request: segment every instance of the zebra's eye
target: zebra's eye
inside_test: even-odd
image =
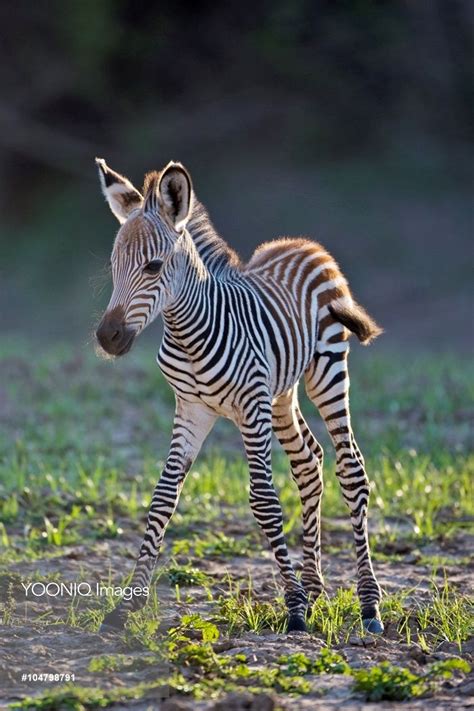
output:
[[[145,273],[152,274],[157,274],[161,269],[163,264],[163,260],[153,260],[146,265],[143,270]]]

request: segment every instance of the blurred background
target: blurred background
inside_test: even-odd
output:
[[[66,341],[80,348],[88,348],[89,334],[109,296],[108,260],[117,225],[100,193],[94,161],[97,154],[141,188],[144,172],[164,166],[171,159],[182,161],[191,172],[198,197],[205,203],[220,233],[247,259],[257,244],[280,235],[307,235],[322,242],[339,261],[357,297],[387,330],[380,348],[467,352],[472,344],[471,286],[473,255],[472,224],[472,34],[474,4],[468,0],[427,0],[394,2],[290,0],[217,3],[176,0],[172,3],[122,0],[21,1],[0,3],[2,45],[0,119],[1,232],[0,273],[2,339],[24,338],[37,344]]]

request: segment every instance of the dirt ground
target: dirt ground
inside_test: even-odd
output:
[[[9,586],[16,603],[11,611],[11,624],[0,626],[1,708],[24,697],[25,693],[39,694],[47,685],[20,680],[23,673],[75,673],[75,685],[96,687],[99,675],[101,688],[116,688],[154,680],[170,673],[170,669],[143,665],[148,652],[140,647],[135,649],[115,635],[83,631],[79,628],[62,623],[46,623],[41,618],[47,608],[51,610],[50,620],[65,618],[70,601],[63,598],[39,598],[34,602],[26,601],[19,581],[32,575],[51,577],[60,572],[61,579],[75,580],[99,578],[109,566],[115,578],[131,566],[140,539],[139,532],[131,529],[127,520],[121,520],[124,532],[122,539],[65,547],[60,557],[12,564],[9,575],[1,578],[2,599]],[[351,711],[375,708],[353,696],[351,676],[323,674],[308,678],[312,684],[312,693],[291,699],[272,693],[257,698],[233,693],[223,701],[197,701],[181,696],[167,699],[167,688],[155,689],[139,700],[114,705],[118,709],[131,708],[141,710],[159,708],[169,711],[184,709],[346,709]],[[474,535],[460,533],[443,543],[430,544],[423,549],[401,547],[401,559],[395,561],[377,561],[376,568],[380,583],[387,594],[411,589],[407,603],[427,597],[432,570],[418,562],[423,555],[441,555],[450,561],[446,568],[450,580],[460,592],[470,592],[474,586],[474,565],[459,564],[474,544]],[[428,663],[457,656],[473,662],[474,640],[467,642],[460,651],[456,644],[443,642],[432,654],[425,654],[418,645],[402,643],[395,627],[387,622],[384,637],[361,640],[356,634],[335,647],[354,668],[387,661],[421,672]],[[225,655],[245,654],[251,667],[262,667],[284,654],[299,652],[314,655],[324,646],[323,639],[307,633],[279,634],[267,631],[260,635],[251,633],[219,639],[214,650]],[[195,564],[211,577],[213,591],[222,590],[222,580],[227,573],[244,588],[250,572],[258,599],[271,600],[275,594],[274,580],[275,570],[270,554],[264,552],[252,557],[240,556],[226,559],[212,558],[196,560]],[[335,526],[333,521],[324,530],[324,546],[338,546],[343,552],[325,554],[323,560],[328,593],[353,583],[355,571],[351,548],[351,535],[346,525]],[[376,709],[466,709],[474,707],[474,677],[473,673],[460,681],[455,678],[443,684],[434,696],[403,703],[380,702]],[[208,601],[202,587],[194,586],[185,590],[193,598],[190,605],[183,598],[177,603],[173,587],[166,578],[160,578],[157,586],[164,626],[172,627],[182,615],[192,612],[212,617],[214,603]],[[100,675],[88,670],[91,659],[99,655],[122,653],[131,659],[130,671],[101,671]],[[237,521],[226,526],[227,534],[245,533],[246,522]],[[294,548],[291,552],[294,560],[299,560],[300,551]],[[159,565],[167,564],[166,549]],[[85,598],[82,609],[88,606]]]

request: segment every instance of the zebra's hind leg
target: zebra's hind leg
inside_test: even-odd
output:
[[[304,419],[299,407],[296,387],[281,396],[273,403],[273,429],[289,459],[293,478],[297,484],[301,500],[303,521],[303,564],[302,581],[310,600],[316,599],[324,589],[324,582],[321,570],[320,513],[323,484],[323,450],[313,435]]]
[[[290,560],[283,532],[283,520],[280,502],[272,481],[271,460],[272,417],[271,402],[259,403],[252,402],[248,409],[241,424],[241,429],[250,471],[250,507],[258,524],[267,537],[277,562],[285,593],[285,600],[288,611],[288,631],[306,631],[305,619],[308,600],[306,592],[297,578]]]
[[[346,504],[349,508],[355,543],[358,576],[357,589],[361,605],[362,618],[365,629],[373,633],[382,633],[384,628],[380,618],[379,607],[381,591],[372,566],[368,535],[367,516],[369,493],[369,481],[366,474],[364,460],[355,440],[351,425],[349,403],[349,378],[347,364],[348,344],[342,340],[338,342],[326,343],[324,351],[318,354],[305,375],[307,394],[317,406],[323,418],[336,451],[336,472]]]
[[[164,469],[154,491],[149,511],[145,532],[132,578],[129,587],[142,589],[149,586],[163,540],[166,528],[175,510],[186,475],[198,453],[204,440],[215,422],[216,416],[200,405],[192,404],[177,399],[172,439],[169,452]],[[123,627],[129,613],[139,610],[145,605],[147,597],[143,595],[135,596],[128,600],[123,599],[105,618],[99,631],[104,632]]]

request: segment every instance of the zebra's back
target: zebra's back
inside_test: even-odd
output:
[[[302,238],[282,238],[261,245],[255,252],[243,271],[249,280],[257,284],[269,303],[273,302],[283,318],[292,321],[285,327],[288,334],[285,345],[293,352],[300,349],[303,371],[318,351],[324,350],[326,345],[346,341],[349,334],[339,321],[335,319],[330,311],[330,307],[339,304],[352,304],[352,297],[348,284],[335,260],[319,243]]]

